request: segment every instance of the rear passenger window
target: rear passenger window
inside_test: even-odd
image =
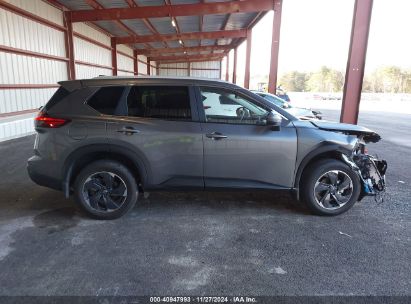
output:
[[[127,102],[128,108],[128,116],[140,117],[155,118],[170,120],[191,120],[191,113],[189,93],[187,87],[171,86],[133,86],[130,91]]]
[[[119,107],[120,109],[119,101],[121,98],[125,87],[103,87],[96,92],[89,100],[87,104],[99,112],[103,114],[110,115],[120,115],[123,113],[119,113]]]

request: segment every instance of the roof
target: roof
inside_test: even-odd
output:
[[[266,12],[273,9],[274,0],[129,0],[49,0],[51,4],[63,6],[73,22],[90,22],[114,38],[115,44],[125,44],[145,55],[152,61],[163,62],[179,62],[193,60],[200,60],[221,59],[232,49],[236,47],[246,39],[249,30],[264,16]]]
[[[127,76],[102,76],[93,78],[63,81],[59,82],[60,85],[70,91],[83,87],[92,86],[106,86],[142,84],[156,84],[154,83],[163,84],[168,83],[185,85],[190,84],[203,84],[207,83],[208,85],[212,84],[222,86],[238,88],[235,84],[218,79],[205,78],[195,77],[186,77],[164,76],[137,76],[133,77]]]

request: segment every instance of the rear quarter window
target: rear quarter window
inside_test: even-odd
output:
[[[70,95],[70,92],[66,89],[63,87],[59,87],[57,90],[50,99],[45,106],[45,110],[49,110],[55,105],[69,95]]]
[[[105,87],[101,88],[88,100],[87,104],[91,107],[97,111],[102,114],[109,115],[117,115],[122,113],[118,113],[118,106],[124,90],[124,87],[114,86],[116,87]]]

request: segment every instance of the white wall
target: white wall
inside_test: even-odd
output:
[[[192,62],[190,65],[190,75],[188,72],[188,63],[178,63],[160,64],[159,71],[160,69],[160,75],[165,76],[181,76],[179,77],[188,76],[195,77],[210,78],[219,79],[220,75],[220,61],[207,61],[203,62]]]

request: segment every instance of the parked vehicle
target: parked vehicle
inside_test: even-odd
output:
[[[295,107],[293,106],[288,102],[284,100],[273,94],[257,91],[251,91],[254,93],[264,98],[270,102],[275,104],[275,105],[284,109],[296,117],[303,120],[319,119],[320,120],[322,119],[322,115],[321,111],[304,108]]]
[[[284,109],[249,91],[230,83],[207,79],[151,77],[99,77],[92,79],[59,82],[59,88],[35,119],[36,137],[33,156],[28,160],[28,172],[32,180],[38,184],[63,191],[66,197],[73,194],[77,201],[90,216],[100,219],[113,219],[122,216],[135,205],[141,192],[167,189],[202,190],[219,188],[289,190],[306,203],[315,214],[334,215],[345,212],[366,195],[376,195],[385,190],[386,162],[364,153],[366,143],[379,141],[380,136],[369,129],[354,125],[299,120]]]

